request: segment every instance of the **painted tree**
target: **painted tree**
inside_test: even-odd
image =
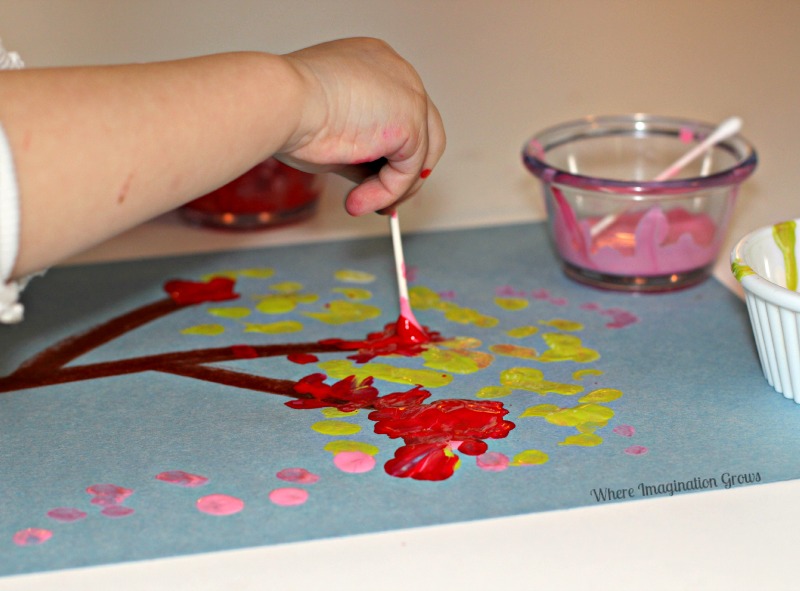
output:
[[[187,308],[204,304],[222,304],[239,298],[233,276],[213,276],[204,281],[171,280],[164,284],[166,297],[130,311],[52,345],[24,361],[14,372],[0,379],[0,393],[148,371],[154,371],[291,398],[285,405],[296,410],[331,408],[344,413],[365,409],[376,433],[404,441],[384,467],[391,476],[437,481],[451,477],[459,462],[459,454],[480,457],[488,452],[487,440],[505,438],[516,425],[505,418],[508,411],[499,399],[515,389],[572,396],[582,392],[584,386],[547,381],[542,371],[530,364],[566,361],[589,363],[600,356],[570,333],[580,325],[557,319],[543,323],[558,331],[541,334],[548,349],[540,354],[532,348],[505,343],[481,352],[479,340],[467,338],[446,338],[436,331],[410,332],[402,318],[359,340],[329,339],[300,343],[240,344],[155,354],[87,364],[73,363],[85,354],[133,330]],[[603,440],[594,433],[611,419],[614,411],[602,404],[622,396],[618,390],[600,389],[583,396],[578,404],[565,407],[545,403],[528,408],[520,417],[539,417],[557,425],[576,429],[578,433],[566,439],[564,444],[592,446]],[[515,357],[527,364],[501,372],[500,383],[489,385],[476,392],[476,399],[456,398],[432,400],[429,388],[450,384],[454,375],[478,372],[491,365],[496,355]],[[300,364],[315,363],[325,372],[313,372],[296,381],[256,375],[215,365],[221,362],[248,359],[263,359],[281,356]],[[449,322],[492,328],[498,320],[461,306],[433,291],[419,286],[411,290],[414,309],[438,309]],[[346,298],[329,301],[321,311],[305,314],[330,323],[356,322],[378,316],[380,309],[352,302],[364,294],[353,288],[338,290]],[[300,284],[283,283],[255,305],[261,312],[277,314],[291,310],[300,303],[314,303],[318,296],[302,293]],[[398,369],[391,362],[401,357],[420,357],[428,370]],[[410,389],[382,394],[375,385],[375,378],[406,384]],[[524,305],[524,299],[505,292],[496,299],[497,304],[510,310]],[[248,313],[243,307],[209,308],[212,314],[232,318]],[[547,455],[533,453],[519,457],[520,463],[542,463]],[[216,324],[193,326],[186,331],[214,334]],[[248,324],[250,332],[274,332],[275,325]],[[516,327],[517,338],[537,333],[538,327]],[[337,358],[321,361],[318,356],[326,354]]]

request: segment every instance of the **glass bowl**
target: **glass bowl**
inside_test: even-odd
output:
[[[750,143],[738,134],[717,144],[670,179],[661,181],[652,180],[713,131],[716,125],[693,120],[643,114],[588,117],[545,129],[531,138],[523,148],[523,162],[540,181],[547,210],[549,230],[564,271],[569,277],[592,286],[614,290],[647,292],[672,290],[696,284],[708,276],[718,256],[741,183],[753,173],[757,163],[756,152]]]
[[[259,230],[302,221],[311,217],[316,211],[321,188],[320,176],[299,171],[273,158],[268,158],[237,178],[217,189],[182,206],[178,210],[182,217],[191,223],[209,227],[234,230]]]

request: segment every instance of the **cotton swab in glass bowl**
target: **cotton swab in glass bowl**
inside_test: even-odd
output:
[[[742,124],[741,118],[735,116],[726,119],[715,128],[708,136],[654,177],[653,181],[659,182],[668,180],[676,175],[687,165],[702,155],[707,153],[718,143],[733,136],[741,130]],[[615,222],[624,212],[624,211],[608,215],[590,228],[590,237],[594,238]]]

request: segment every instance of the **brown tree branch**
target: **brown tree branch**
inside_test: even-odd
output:
[[[219,362],[240,360],[241,356],[236,347],[224,347],[168,353],[83,365],[54,368],[45,363],[43,369],[38,365],[30,365],[0,379],[0,393],[71,382],[110,377],[146,371],[160,371],[185,375],[189,370],[176,371],[175,368],[200,367],[205,364]],[[254,358],[262,358],[302,353],[327,353],[341,351],[336,345],[312,342],[288,344],[247,346],[254,354]]]

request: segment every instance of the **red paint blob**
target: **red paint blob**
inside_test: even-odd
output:
[[[458,458],[455,454],[445,454],[446,443],[416,443],[400,447],[395,453],[395,457],[385,464],[385,471],[392,476],[403,478],[409,477],[418,480],[438,481],[446,479],[453,475]]]
[[[407,344],[423,344],[431,342],[431,338],[419,324],[414,320],[405,316],[401,315],[398,319],[395,326],[396,333],[400,340]]]
[[[295,392],[312,396],[308,398],[292,400],[285,403],[288,407],[298,409],[307,409],[327,407],[335,407],[345,412],[350,412],[372,405],[378,396],[378,390],[372,386],[373,378],[369,377],[361,381],[357,380],[355,376],[350,376],[331,385],[323,383],[327,376],[321,373],[315,373],[301,379],[294,386]]]
[[[420,174],[420,178],[425,179],[429,177],[431,175],[432,171],[433,170],[429,169],[425,168],[427,169],[423,169]]]
[[[347,341],[340,339],[327,339],[319,342],[323,345],[333,345],[342,350],[356,350],[357,353],[347,357],[359,363],[365,363],[379,356],[399,355],[411,357],[421,354],[425,349],[425,345],[444,340],[438,332],[432,331],[414,327],[410,319],[401,316],[395,323],[386,324],[383,331],[368,334],[366,339],[361,341]]]
[[[287,354],[287,359],[292,362],[298,364],[306,364],[315,363],[319,361],[318,357],[312,354],[302,353],[293,353],[288,355]]]
[[[385,434],[392,438],[402,438],[406,445],[396,450],[394,458],[385,464],[386,473],[398,477],[409,477],[421,480],[443,480],[452,476],[459,457],[448,449],[452,441],[459,441],[458,452],[478,456],[486,452],[488,446],[483,440],[489,438],[504,438],[515,427],[514,423],[502,419],[508,412],[501,402],[446,399],[424,404],[430,393],[418,387],[404,393],[395,393],[377,399],[374,404],[376,410],[369,414],[370,419],[376,421],[374,431],[378,434]]]
[[[240,296],[233,291],[235,281],[225,277],[215,277],[206,282],[199,282],[180,280],[171,280],[164,285],[164,289],[176,304],[187,305],[236,299]]]

